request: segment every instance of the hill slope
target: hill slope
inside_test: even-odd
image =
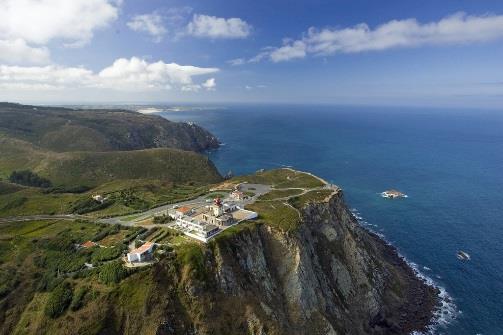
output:
[[[58,152],[75,151],[122,151],[164,147],[195,151],[202,151],[219,147],[218,139],[203,128],[193,124],[172,122],[156,115],[145,115],[127,110],[81,109],[22,105],[10,103],[0,103],[0,132],[16,138],[28,141],[40,147]]]
[[[29,169],[48,179],[55,185],[75,186],[80,185],[95,187],[101,184],[115,180],[132,179],[157,179],[178,182],[196,182],[213,183],[222,179],[211,161],[205,156],[192,152],[166,148],[162,148],[128,151],[96,152],[70,152],[58,153],[38,148],[28,142],[0,135],[0,175],[6,177],[14,170]]]

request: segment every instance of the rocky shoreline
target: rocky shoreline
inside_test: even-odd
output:
[[[424,279],[420,278],[413,268],[399,255],[395,247],[389,244],[376,234],[368,231],[368,233],[382,249],[382,254],[387,260],[391,264],[400,269],[409,282],[409,286],[406,292],[406,303],[399,308],[398,318],[397,323],[401,326],[399,327],[403,332],[410,333],[414,331],[426,332],[433,321],[435,313],[440,307],[439,289],[428,284]],[[375,319],[377,323],[383,320]]]
[[[344,203],[342,191],[338,190],[325,201],[308,204],[301,212],[301,225],[295,231],[282,231],[264,224],[254,224],[212,244],[204,254],[205,280],[188,278],[182,283],[183,291],[189,294],[184,299],[191,325],[197,334],[253,334],[257,335],[288,334],[362,334],[409,334],[415,331],[426,331],[439,305],[438,290],[421,279],[392,246],[360,225]]]

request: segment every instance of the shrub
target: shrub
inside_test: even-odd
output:
[[[101,203],[89,197],[85,197],[73,203],[71,209],[72,213],[81,214],[83,214],[103,209],[108,207],[113,204],[113,201],[112,201],[108,199],[104,201]]]
[[[106,264],[101,267],[98,277],[102,282],[106,284],[119,283],[122,279],[127,278],[128,272],[121,263],[116,261],[117,262],[111,262]]]
[[[56,277],[54,273],[48,272],[42,276],[38,282],[38,286],[36,290],[44,292],[50,292],[60,285],[63,281],[60,277]]]
[[[73,291],[71,286],[68,282],[64,282],[56,287],[51,293],[47,301],[45,308],[45,314],[52,318],[56,318],[64,313],[64,312],[72,301]]]
[[[134,189],[125,189],[127,190],[122,190],[115,196],[117,201],[118,201],[125,206],[132,208],[136,210],[143,210],[149,208],[149,203],[136,195]]]
[[[8,269],[4,269],[0,270],[0,298],[2,298],[12,291],[19,283],[19,280],[15,269],[14,268],[10,268]]]
[[[104,228],[105,229],[100,229],[100,231],[94,236],[92,240],[95,242],[99,241],[105,238],[106,236],[115,234],[119,233],[120,229],[120,227],[119,225],[115,225],[109,226],[105,225]]]
[[[51,187],[43,191],[43,193],[49,194],[50,193],[57,193],[55,194],[62,193],[76,193],[74,194],[83,193],[89,191],[91,188],[88,186],[83,185],[79,185],[77,186],[72,186],[64,187],[66,186]]]
[[[10,176],[9,179],[10,182],[26,186],[46,188],[51,187],[51,183],[48,179],[41,177],[29,170],[23,170],[21,171],[13,171]]]
[[[112,247],[104,248],[96,248],[93,253],[91,257],[91,260],[93,264],[100,263],[98,262],[103,262],[115,259],[121,256],[123,252],[123,251],[127,249],[127,246],[123,244],[117,244]]]
[[[79,309],[84,306],[85,301],[84,299],[86,295],[89,290],[89,287],[85,286],[81,286],[76,292],[73,296],[73,298],[70,305],[70,310],[75,311]]]
[[[174,220],[169,216],[167,215],[163,215],[161,216],[155,216],[153,220],[154,224],[166,224]]]

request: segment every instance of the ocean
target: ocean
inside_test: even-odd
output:
[[[208,154],[223,175],[230,170],[235,174],[253,173],[257,170],[289,166],[314,173],[343,188],[347,202],[364,226],[382,235],[422,274],[444,290],[444,307],[435,322],[434,334],[503,334],[503,113],[494,111],[415,108],[354,107],[315,105],[224,105],[220,106],[184,106],[177,108],[153,106],[164,111],[160,114],[171,120],[195,122],[213,132],[224,144],[221,148]],[[407,194],[408,198],[391,200],[382,198],[379,193],[389,188],[395,188]],[[460,261],[455,255],[460,249],[471,255],[471,261]]]

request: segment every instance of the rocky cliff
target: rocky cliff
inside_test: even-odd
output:
[[[421,281],[395,251],[376,236],[361,228],[346,207],[341,191],[337,191],[325,201],[306,205],[301,213],[302,224],[295,230],[287,232],[262,224],[248,224],[241,227],[238,232],[218,238],[204,249],[200,264],[192,264],[192,268],[186,268],[173,279],[178,287],[177,309],[183,308],[184,322],[174,315],[168,316],[158,330],[158,334],[186,333],[191,331],[198,334],[408,334],[412,331],[424,329],[429,322],[438,303],[437,290]],[[164,276],[157,276],[159,286],[168,278]]]

